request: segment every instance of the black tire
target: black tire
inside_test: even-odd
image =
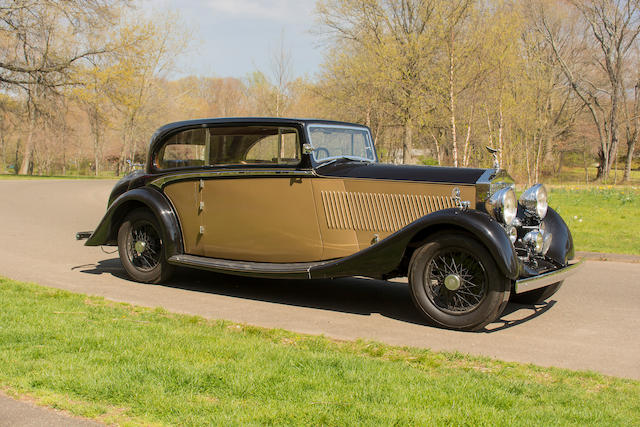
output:
[[[147,209],[135,209],[128,214],[120,226],[118,233],[118,248],[121,261],[129,276],[136,281],[146,283],[160,283],[166,281],[172,273],[173,268],[166,260],[165,248],[162,237],[162,230],[152,212]],[[137,247],[137,242],[143,242]]]
[[[464,330],[479,330],[501,315],[509,300],[511,281],[502,274],[486,247],[469,235],[462,233],[441,233],[431,237],[424,245],[414,251],[409,266],[409,282],[412,299],[419,310],[430,320],[439,326],[451,329]],[[455,276],[449,283],[453,290],[445,285],[445,279],[449,276]]]
[[[526,292],[519,294],[513,294],[511,297],[511,301],[515,303],[522,304],[530,305],[541,304],[547,299],[553,295],[559,290],[563,283],[563,281],[560,281],[545,287]]]

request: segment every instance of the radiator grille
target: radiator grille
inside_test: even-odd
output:
[[[455,207],[452,197],[418,195],[371,193],[349,192],[322,191],[321,196],[328,229],[351,229],[361,231],[381,231],[394,232],[423,216],[438,210]]]

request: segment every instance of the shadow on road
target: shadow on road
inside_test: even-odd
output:
[[[435,326],[419,314],[410,297],[407,284],[356,277],[337,279],[290,280],[265,279],[226,275],[198,270],[181,268],[176,271],[174,279],[164,284],[151,286],[160,286],[266,302],[340,312],[366,316],[374,314],[409,323],[428,326]],[[552,301],[542,306],[532,306],[509,303],[500,319],[478,332],[493,333],[510,328],[539,316],[551,308],[556,302]],[[88,274],[108,274],[124,280],[130,280],[117,257],[100,261],[96,264],[77,266],[71,269]]]

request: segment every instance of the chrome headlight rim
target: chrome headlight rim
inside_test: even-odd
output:
[[[485,206],[486,211],[495,219],[508,226],[512,224],[517,214],[517,203],[515,193],[512,187],[505,187],[492,194],[486,201]]]
[[[530,187],[523,192],[519,199],[519,203],[524,209],[527,214],[534,216],[541,220],[545,218],[548,208],[548,193],[544,184],[539,183]]]
[[[544,246],[545,241],[543,232],[536,230],[532,230],[525,235],[522,240],[525,246],[533,250],[534,252],[539,254],[543,252]]]

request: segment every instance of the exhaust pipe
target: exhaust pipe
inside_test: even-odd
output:
[[[76,235],[76,240],[84,240],[90,238],[93,233],[93,231],[85,231],[81,232],[77,232]]]

